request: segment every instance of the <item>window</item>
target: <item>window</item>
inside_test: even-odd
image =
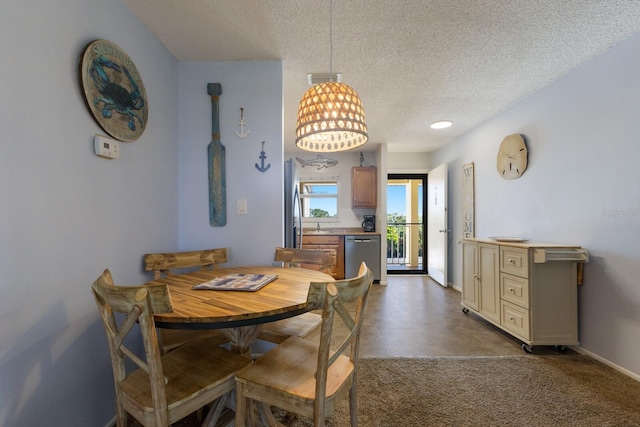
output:
[[[333,220],[338,218],[338,181],[301,181],[300,186],[300,194],[303,220],[312,218],[315,221],[320,218],[329,218]]]

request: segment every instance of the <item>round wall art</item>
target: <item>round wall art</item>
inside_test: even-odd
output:
[[[87,104],[92,114],[100,126],[111,136],[121,141],[134,141],[141,136],[146,126],[148,114],[148,103],[145,89],[141,78],[135,65],[126,53],[115,44],[106,40],[95,40],[87,45],[82,55],[81,64],[81,82]]]

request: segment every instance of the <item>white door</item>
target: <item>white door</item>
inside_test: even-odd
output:
[[[447,287],[447,244],[449,231],[447,225],[447,168],[445,163],[432,170],[428,173],[427,180],[427,196],[428,200],[427,211],[427,251],[428,271],[429,276],[443,286]]]

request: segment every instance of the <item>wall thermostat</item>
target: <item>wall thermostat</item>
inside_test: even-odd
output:
[[[94,142],[95,154],[98,156],[111,159],[119,159],[119,145],[118,141],[113,140],[101,135],[96,134],[94,138]]]

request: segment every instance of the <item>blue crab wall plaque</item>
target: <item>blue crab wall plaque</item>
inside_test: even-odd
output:
[[[140,137],[146,126],[148,114],[148,103],[145,89],[139,73],[135,65],[126,53],[115,44],[106,40],[95,40],[88,44],[83,52],[81,62],[81,79],[82,87],[88,107],[98,124],[111,136],[121,141],[134,141]]]

